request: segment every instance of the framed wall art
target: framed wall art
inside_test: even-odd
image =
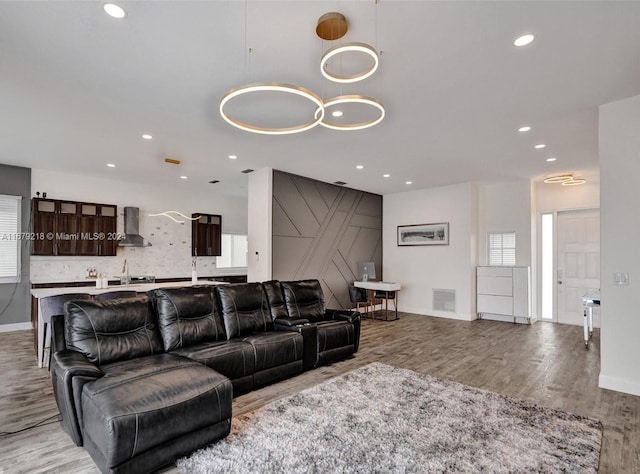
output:
[[[438,223],[397,226],[397,246],[403,246],[438,245],[449,245],[449,222],[444,223]]]

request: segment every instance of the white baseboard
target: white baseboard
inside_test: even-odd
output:
[[[599,386],[600,388],[612,390],[633,395],[640,396],[640,383],[636,382],[600,374],[599,379]]]
[[[429,312],[425,312],[425,308],[412,308],[403,306],[398,308],[398,311],[416,314],[435,317],[458,320],[465,321],[470,321],[476,319],[476,314],[470,315],[460,314],[451,312],[447,312],[437,311],[433,310]]]
[[[32,326],[31,322],[25,322],[23,323],[4,324],[0,325],[0,333],[11,332],[26,330],[31,330]]]

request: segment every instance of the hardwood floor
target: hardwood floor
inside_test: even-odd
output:
[[[599,471],[606,473],[640,472],[640,398],[598,388],[599,363],[599,331],[594,332],[594,338],[588,349],[583,348],[581,327],[540,323],[529,326],[484,320],[465,322],[401,313],[399,320],[391,322],[364,320],[360,350],[352,359],[314,370],[234,399],[234,414],[244,413],[358,367],[376,361],[425,373],[599,419],[605,425]],[[47,370],[37,368],[31,332],[0,333],[0,431],[13,431],[57,414]],[[84,449],[74,445],[58,423],[54,422],[15,435],[0,437],[0,473],[97,473],[97,469]],[[168,467],[165,472],[178,472],[174,467]]]

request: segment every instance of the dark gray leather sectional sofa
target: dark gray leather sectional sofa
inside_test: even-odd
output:
[[[52,382],[63,426],[77,445],[84,445],[102,472],[125,473],[150,472],[184,455],[224,437],[229,433],[233,396],[291,376],[325,363],[349,357],[358,350],[360,331],[360,313],[350,311],[326,310],[321,286],[316,279],[292,282],[271,282],[216,286],[203,286],[153,290],[143,297],[106,301],[74,301],[67,303],[64,317],[52,317],[53,337]]]

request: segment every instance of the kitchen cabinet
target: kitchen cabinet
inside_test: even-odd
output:
[[[115,256],[117,243],[117,206],[113,205],[44,199],[32,199],[32,226],[34,238],[32,248],[32,255],[67,256],[85,255],[92,256]]]
[[[509,267],[483,266],[477,268],[477,314],[483,319],[494,319],[494,315],[511,317],[515,323],[518,318],[524,318],[529,324],[531,320],[530,273],[530,267]]]
[[[222,218],[221,215],[215,215],[196,213],[192,215],[192,242],[192,256],[220,256],[222,247],[221,242],[221,222]]]

